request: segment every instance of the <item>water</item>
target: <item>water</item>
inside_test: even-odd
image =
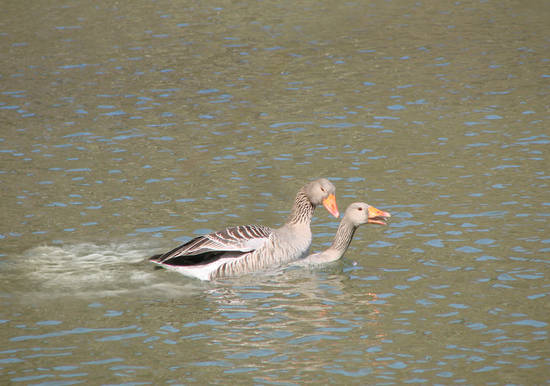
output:
[[[155,384],[224,383],[289,384],[322,383],[399,384],[403,383],[534,384],[549,383],[550,261],[548,159],[550,10],[546,2],[411,2],[188,3],[164,1],[39,3],[23,1],[5,5],[1,16],[0,177],[2,196],[0,231],[0,378],[3,384]],[[353,201],[364,201],[393,214],[389,227],[362,225],[342,261],[319,269],[292,268],[213,283],[204,283],[154,268],[145,259],[200,234],[230,225],[253,223],[277,226],[285,220],[298,187],[322,175],[335,182],[340,211]],[[313,222],[314,252],[329,246],[338,223],[320,207]]]

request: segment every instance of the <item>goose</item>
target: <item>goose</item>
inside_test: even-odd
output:
[[[312,254],[293,263],[291,265],[304,266],[322,264],[332,262],[338,260],[343,256],[350,244],[354,235],[355,230],[361,225],[367,223],[385,225],[388,218],[391,217],[390,213],[378,209],[363,202],[357,202],[349,205],[345,212],[335,235],[332,245],[324,251]]]
[[[298,192],[288,219],[284,225],[276,229],[261,225],[249,225],[230,227],[222,230],[197,237],[174,249],[164,254],[154,256],[150,258],[152,262],[164,268],[176,271],[187,276],[206,281],[241,275],[261,270],[285,265],[302,257],[309,248],[312,238],[310,225],[316,206],[322,204],[330,214],[338,219],[339,213],[336,202],[334,185],[328,179],[322,178],[304,185]]]

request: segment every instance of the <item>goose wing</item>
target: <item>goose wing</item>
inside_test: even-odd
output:
[[[202,265],[211,263],[221,258],[225,258],[230,257],[234,258],[239,257],[246,253],[256,250],[266,243],[273,230],[269,227],[258,225],[246,225],[227,228],[226,229],[197,237],[178,247],[164,254],[154,256],[150,259],[157,264],[185,266],[190,265]]]

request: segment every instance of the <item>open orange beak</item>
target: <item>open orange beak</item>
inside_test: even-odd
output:
[[[369,206],[368,211],[368,223],[370,223],[382,225],[386,225],[386,222],[389,217],[391,217],[390,213],[383,211],[380,210],[371,206]]]
[[[330,194],[329,196],[322,201],[323,206],[325,207],[327,211],[335,217],[338,218],[339,216],[339,212],[337,207],[335,195],[334,194]]]

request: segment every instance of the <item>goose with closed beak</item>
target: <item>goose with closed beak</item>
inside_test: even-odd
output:
[[[285,265],[302,257],[306,252],[311,244],[312,236],[310,226],[314,211],[317,206],[322,204],[334,217],[339,217],[335,196],[335,187],[329,180],[322,178],[304,185],[297,193],[289,218],[284,225],[276,229],[260,225],[248,225],[232,227],[197,237],[178,247],[164,254],[154,256],[149,260],[160,266],[202,280],[212,280],[240,275]]]

